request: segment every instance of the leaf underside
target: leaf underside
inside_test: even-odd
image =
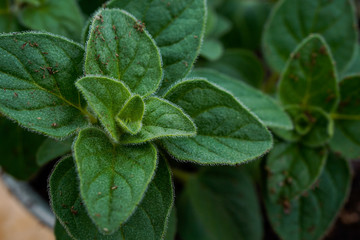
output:
[[[117,123],[120,124],[120,125],[123,129],[131,134],[136,134],[141,130],[142,124],[142,119],[144,114],[145,106],[145,105],[142,99],[139,95],[135,95],[126,102],[124,106],[117,115],[116,118]]]

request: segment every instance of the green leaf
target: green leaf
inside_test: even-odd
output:
[[[334,130],[334,121],[331,119],[329,114],[325,113],[322,109],[315,107],[311,107],[304,109],[298,106],[291,106],[286,108],[288,114],[292,117],[294,124],[295,128],[290,132],[282,131],[278,129],[274,131],[277,135],[286,140],[292,142],[300,142],[304,145],[312,147],[317,147],[322,146],[328,142],[333,136]]]
[[[232,24],[228,19],[221,15],[216,13],[216,11],[212,8],[214,7],[208,7],[207,17],[206,28],[206,32],[205,34],[206,38],[211,38],[218,39],[231,30]],[[208,5],[210,5],[209,2]]]
[[[51,139],[47,139],[42,143],[37,151],[36,156],[36,161],[39,166],[42,166],[55,159],[65,155],[66,154],[71,152],[71,149],[73,140],[74,139],[70,138],[68,139],[63,141],[59,141]]]
[[[265,202],[267,212],[271,224],[276,233],[284,240],[299,240],[303,239],[310,240],[316,240],[322,238],[332,224],[338,212],[342,206],[349,192],[351,176],[348,162],[330,154],[323,172],[318,182],[305,194],[298,199],[290,202],[286,201],[279,203],[273,203],[267,198]]]
[[[217,40],[212,39],[209,39],[205,40],[200,52],[201,56],[205,58],[210,61],[214,61],[218,59],[222,56],[224,49],[224,48],[221,42]]]
[[[48,0],[38,5],[27,5],[21,9],[20,14],[20,20],[22,24],[31,29],[45,31],[65,36],[73,39],[80,42],[81,30],[84,23],[84,19],[79,7],[75,0]]]
[[[223,6],[219,9],[221,14],[227,17],[231,20],[233,24],[233,28],[231,32],[225,36],[224,41],[225,39],[227,47],[238,47],[258,51],[261,45],[261,40],[263,29],[271,9],[273,1],[255,0],[225,0]]]
[[[87,113],[82,108],[83,102],[73,82],[82,74],[82,68],[84,51],[82,47],[64,38],[43,33],[28,33],[10,34],[0,34],[0,88],[2,92],[0,95],[0,112],[27,128],[55,138],[63,138],[72,134],[79,128],[88,125],[83,115]]]
[[[72,240],[72,239],[68,234],[65,229],[57,219],[56,221],[54,231],[54,232],[56,239],[57,240]]]
[[[352,61],[350,65],[346,71],[342,74],[343,77],[355,75],[360,75],[360,44],[358,44],[357,47],[356,55],[354,59]]]
[[[94,128],[88,128],[81,131],[74,145],[74,152],[80,183],[80,188],[81,194],[90,217],[102,232],[106,234],[114,233],[132,214],[141,200],[154,174],[157,161],[157,152],[154,146],[147,144],[139,146],[129,146],[113,145],[110,141],[105,133],[98,129]]]
[[[146,28],[153,37],[160,49],[163,61],[164,79],[161,92],[168,88],[174,83],[180,79],[184,78],[191,69],[195,60],[199,53],[205,30],[206,12],[206,5],[204,0],[188,0],[174,1],[152,0],[111,0],[107,5],[108,8],[119,8],[127,11],[146,24]]]
[[[41,144],[44,139],[42,136],[28,132],[19,127],[15,124],[1,117],[0,120],[0,150],[1,154],[0,161],[0,167],[5,171],[10,174],[14,177],[21,180],[27,180],[35,174],[39,169],[39,167],[36,162],[36,151]]]
[[[197,69],[191,73],[194,76],[203,77],[216,84],[224,88],[230,92],[246,106],[262,120],[266,126],[272,127],[276,127],[286,129],[291,129],[293,128],[291,120],[282,108],[270,97],[258,90],[253,88],[245,83],[236,79],[232,78],[213,70],[207,69]]]
[[[250,85],[254,87],[259,88],[263,82],[264,76],[264,71],[263,67],[261,63],[254,53],[250,51],[241,49],[229,49],[224,52],[222,57],[218,60],[204,65],[207,67],[216,70],[235,78],[245,82]]]
[[[18,22],[15,15],[12,13],[10,4],[10,0],[2,0],[0,4],[0,33],[10,32],[14,32],[19,30],[19,27]]]
[[[49,181],[50,188],[51,204],[54,212],[65,229],[71,234],[74,239],[81,240],[97,239],[98,240],[122,240],[135,239],[158,240],[163,237],[167,222],[173,203],[173,189],[169,170],[165,161],[160,158],[159,164],[156,175],[150,184],[144,198],[134,213],[129,219],[118,231],[111,235],[104,235],[100,233],[95,225],[89,217],[80,197],[78,185],[78,180],[73,160],[69,157],[59,162],[52,174]]]
[[[290,54],[296,47],[301,42],[311,34],[316,33],[321,34],[329,45],[335,59],[337,67],[340,73],[348,66],[355,54],[358,35],[354,6],[352,0],[335,1],[313,0],[281,0],[274,8],[268,23],[264,30],[263,41],[263,48],[267,62],[273,69],[278,72],[282,71]]]
[[[85,70],[86,74],[99,74],[114,78],[123,81],[130,88],[132,92],[143,96],[147,96],[156,91],[160,84],[162,78],[161,57],[155,42],[150,35],[144,28],[144,24],[126,12],[118,9],[106,9],[97,13],[93,19],[91,30],[90,37],[87,43],[87,50],[85,64]]]
[[[300,44],[292,54],[282,75],[279,86],[279,95],[281,102],[285,105],[298,105],[304,108],[311,106],[322,108],[324,111],[329,112],[333,110],[337,106],[339,95],[337,83],[337,75],[331,55],[331,53],[324,39],[319,35],[311,35]]]
[[[310,188],[319,177],[325,165],[327,156],[327,152],[325,148],[318,148],[316,149],[303,146],[301,144],[285,143],[278,143],[272,150],[268,156],[266,163],[267,177],[267,190],[270,200],[275,203],[286,200],[289,201],[297,197]]]
[[[117,115],[116,117],[116,121],[120,124],[121,127],[132,134],[136,134],[141,130],[142,124],[142,120],[144,113],[145,109],[145,105],[142,99],[139,95],[135,95],[125,103],[124,107],[121,110]]]
[[[346,78],[340,82],[341,101],[338,108],[336,113],[331,115],[336,121],[336,126],[335,137],[331,143],[331,147],[342,154],[347,158],[354,159],[358,158],[360,155],[360,75],[354,75]]]
[[[120,81],[106,77],[98,76],[87,76],[80,79],[75,84],[82,93],[87,101],[89,105],[96,114],[102,124],[113,139],[116,143],[119,139],[120,135],[120,130],[116,122],[115,118],[131,95],[129,89]]]
[[[176,233],[177,231],[177,212],[175,206],[174,206],[169,217],[168,227],[166,233],[164,240],[175,240]]]
[[[180,106],[194,121],[197,128],[197,136],[189,138],[166,139],[162,141],[165,147],[172,155],[181,160],[193,161],[202,164],[238,164],[259,157],[268,151],[272,146],[272,138],[269,132],[259,120],[236,100],[232,95],[218,88],[204,79],[189,79],[181,82],[174,86],[166,95],[166,99]]]
[[[334,135],[329,144],[332,150],[338,154],[342,155],[343,157],[347,159],[352,160],[360,159],[360,141],[355,138],[354,140],[354,136],[359,136],[345,131],[335,126]]]
[[[155,97],[149,97],[145,102],[146,110],[143,119],[141,131],[136,135],[126,134],[122,134],[120,142],[125,144],[134,143],[140,143],[153,140],[159,138],[170,137],[193,136],[196,134],[196,128],[194,124],[190,118],[178,107],[171,103],[163,99]]]
[[[213,167],[201,172],[199,176],[195,176],[189,179],[186,185],[184,193],[180,198],[179,207],[179,232],[182,239],[191,240],[216,240],[220,239],[225,240],[261,240],[263,236],[262,219],[260,207],[257,197],[255,185],[245,171],[243,171],[238,168],[222,167]]]

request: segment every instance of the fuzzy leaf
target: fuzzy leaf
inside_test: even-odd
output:
[[[20,14],[20,21],[27,27],[31,29],[50,32],[68,37],[80,42],[81,30],[84,23],[84,19],[76,0],[48,0],[41,3],[42,4],[27,5],[21,9]]]
[[[118,141],[120,134],[119,128],[117,125],[115,118],[131,95],[131,94],[127,87],[120,81],[106,77],[96,76],[87,76],[76,81],[76,85],[83,94],[87,101],[90,106],[96,114],[102,124],[109,133],[112,138],[116,141]]]
[[[63,141],[59,141],[51,139],[47,139],[42,143],[37,151],[36,156],[36,161],[39,166],[42,166],[55,159],[65,155],[66,154],[71,152],[71,149],[73,140],[74,139],[70,138]]]
[[[280,106],[270,97],[266,95],[260,91],[250,86],[243,82],[220,73],[209,69],[197,69],[191,73],[194,76],[207,78],[209,81],[214,83],[224,88],[230,92],[245,105],[263,121],[266,126],[272,127],[276,127],[286,129],[293,129],[292,123],[290,118]]]
[[[110,141],[105,133],[98,129],[94,128],[88,128],[81,131],[74,145],[74,152],[80,183],[80,188],[81,194],[90,217],[102,232],[106,234],[114,233],[132,214],[141,200],[154,174],[157,161],[157,152],[154,146],[147,144],[139,146],[131,146],[113,145]]]
[[[311,190],[304,194],[299,199],[288,202],[273,203],[267,199],[265,203],[270,222],[276,233],[284,240],[314,240],[321,239],[326,233],[328,229],[332,224],[337,214],[344,202],[349,191],[351,176],[348,162],[330,154],[323,172],[317,184],[314,185]]]
[[[68,234],[65,229],[57,219],[56,221],[54,231],[54,232],[56,239],[57,240],[73,240]]]
[[[160,84],[162,78],[161,57],[158,49],[154,41],[148,32],[144,28],[142,23],[126,12],[118,9],[106,9],[99,12],[95,16],[92,23],[90,37],[87,43],[87,49],[85,67],[86,74],[100,74],[120,80],[129,86],[132,92],[142,96],[146,96],[156,91]]]
[[[196,134],[196,129],[194,124],[190,118],[179,108],[173,104],[163,99],[155,97],[151,97],[145,100],[146,110],[143,119],[141,131],[136,135],[126,134],[122,134],[120,142],[125,144],[134,143],[140,143],[153,140],[159,138],[170,137],[193,136]]]
[[[340,83],[341,101],[337,110],[337,113],[333,114],[333,117],[336,121],[336,127],[335,136],[331,144],[332,148],[342,154],[347,158],[354,159],[360,157],[360,76],[359,75],[355,76],[351,76],[346,78],[342,81]]]
[[[284,105],[299,105],[303,108],[310,106],[318,107],[327,112],[332,111],[337,106],[339,95],[337,83],[337,75],[331,55],[331,53],[324,39],[319,35],[311,35],[300,44],[292,54],[282,75],[279,86],[279,95],[280,99]]]
[[[263,81],[264,77],[264,71],[263,67],[261,63],[254,53],[250,51],[241,49],[232,49],[225,51],[223,56],[218,60],[214,62],[211,62],[205,65],[208,68],[212,69],[217,70],[223,73],[239,80],[243,81],[252,86],[258,88],[260,87]]]
[[[145,106],[145,105],[142,99],[139,95],[135,95],[125,103],[124,107],[121,110],[117,115],[115,120],[119,123],[121,127],[132,134],[136,134],[141,130],[142,124],[142,119],[144,114]]]
[[[73,160],[69,157],[59,162],[52,174],[49,181],[50,188],[51,204],[54,212],[63,226],[72,236],[75,240],[87,240],[91,239],[104,240],[124,240],[135,239],[158,240],[163,237],[167,222],[173,203],[173,191],[170,173],[165,160],[160,158],[159,164],[156,175],[150,184],[144,198],[134,213],[124,225],[112,235],[104,235],[100,233],[94,223],[89,217],[81,199],[78,186],[78,180]]]
[[[179,83],[172,88],[166,95],[166,99],[180,106],[194,121],[198,131],[196,136],[191,138],[166,139],[162,141],[165,147],[172,155],[181,160],[193,161],[202,164],[238,164],[259,157],[268,151],[272,146],[272,138],[269,132],[257,118],[245,108],[231,95],[203,79],[191,79]]]
[[[256,193],[256,189],[250,177],[246,172],[236,168],[224,167],[210,168],[204,171],[198,176],[193,177],[187,182],[185,190],[179,201],[179,233],[182,239],[191,240],[216,240],[220,239],[225,240],[261,240],[263,235],[262,228],[262,219],[259,202]]]
[[[269,21],[264,31],[263,40],[263,47],[266,59],[269,65],[276,71],[280,72],[296,46],[311,34],[316,33],[321,34],[326,40],[334,56],[338,70],[341,72],[347,67],[355,54],[358,35],[354,6],[351,0],[334,1],[314,0],[281,0],[274,9]]]
[[[310,188],[319,177],[325,164],[327,156],[327,152],[325,148],[319,148],[315,149],[306,147],[299,144],[285,143],[281,143],[276,145],[267,158],[266,169],[268,173],[267,180],[267,190],[269,194],[269,199],[275,203],[279,201],[292,200]]]
[[[152,0],[111,0],[107,5],[108,8],[119,8],[127,11],[146,24],[146,28],[155,40],[161,51],[163,62],[164,76],[164,80],[162,84],[162,92],[178,80],[184,78],[191,69],[195,60],[199,53],[201,44],[205,30],[206,10],[206,5],[204,0],[178,0],[174,1]]]
[[[87,113],[82,109],[83,101],[74,84],[75,80],[82,74],[83,55],[84,51],[82,47],[64,38],[43,33],[21,33],[17,34],[4,34],[0,35],[0,88],[2,92],[0,95],[0,112],[27,128],[55,138],[63,138],[72,134],[79,128],[86,126],[87,123],[83,115]]]
[[[10,174],[14,177],[21,180],[27,180],[35,174],[39,169],[39,167],[36,162],[36,151],[41,144],[45,138],[39,135],[31,133],[22,129],[15,124],[1,117],[0,120],[0,150],[1,154],[0,161],[0,167],[6,172]]]

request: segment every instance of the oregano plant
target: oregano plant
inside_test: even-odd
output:
[[[19,180],[30,180],[41,169],[53,168],[48,179],[49,204],[56,218],[54,233],[57,239],[160,240],[239,240],[282,239],[317,240],[325,237],[348,196],[351,182],[351,161],[360,158],[360,62],[357,19],[353,0],[256,0],[252,1],[224,0],[116,0],[92,2],[71,0],[15,0],[0,4],[0,46],[0,114],[1,150],[0,167]],[[274,231],[264,227],[265,219]]]

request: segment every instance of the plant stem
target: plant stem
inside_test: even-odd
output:
[[[331,118],[335,120],[359,120],[360,122],[360,115],[346,115],[334,113],[332,115],[331,113]]]

